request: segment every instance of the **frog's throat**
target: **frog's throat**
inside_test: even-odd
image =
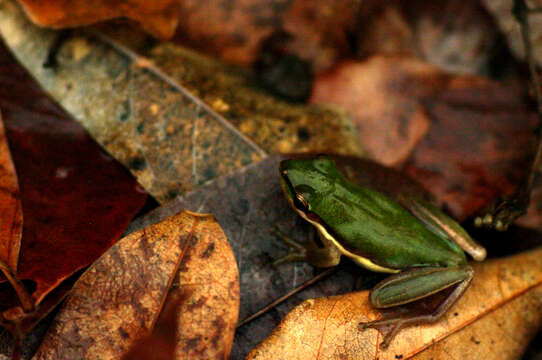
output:
[[[315,221],[310,219],[306,214],[298,209],[295,209],[298,214],[314,226],[315,226],[321,235],[339,249],[341,253],[349,257],[359,265],[368,269],[372,271],[378,272],[389,273],[397,273],[401,271],[400,269],[393,269],[384,267],[376,264],[370,260],[359,255],[353,253],[344,248],[327,230],[323,225]]]

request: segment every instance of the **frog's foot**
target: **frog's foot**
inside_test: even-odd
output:
[[[522,193],[508,198],[502,198],[495,203],[486,214],[475,218],[474,223],[475,227],[482,227],[493,228],[499,231],[506,231],[510,225],[518,218],[526,213],[527,208],[529,204],[529,193]]]
[[[427,314],[418,314],[414,316],[409,316],[404,308],[402,314],[400,309],[393,313],[395,316],[389,314],[381,319],[373,321],[359,323],[357,328],[361,331],[370,328],[374,328],[382,335],[383,339],[379,346],[383,349],[386,349],[390,344],[393,339],[398,333],[402,329],[409,326],[422,324],[425,323],[432,323],[438,321],[446,311],[447,309],[437,314],[437,310]]]
[[[282,232],[278,228],[274,228],[272,233],[288,245],[289,249],[288,253],[284,256],[276,260],[273,265],[277,266],[285,263],[299,261],[305,261],[307,258],[307,254],[306,247],[302,244],[294,240]]]
[[[274,262],[275,266],[288,262],[303,261],[317,267],[330,267],[338,265],[341,255],[338,249],[334,247],[318,247],[314,242],[306,243],[301,243],[289,237],[276,228],[274,228],[273,233],[289,246],[289,252],[284,256]]]
[[[383,340],[380,344],[380,346],[383,350],[387,348],[397,333],[403,328],[411,324],[410,319],[402,319],[394,319],[380,320],[368,322],[363,322],[359,323],[358,328],[361,331],[369,328],[373,328],[379,331],[383,338]]]
[[[376,328],[384,337],[380,347],[386,348],[397,333],[404,327],[416,324],[436,322],[445,314],[468,287],[473,277],[473,271],[468,265],[454,268],[422,268],[409,270],[393,275],[379,283],[371,292],[369,298],[372,305],[378,308],[389,309],[381,319],[375,321],[359,323],[359,329]],[[413,315],[409,306],[401,307],[397,306],[406,304],[415,305],[425,305],[422,300],[421,304],[414,301],[426,298],[448,288],[452,291],[435,307],[425,308],[420,311],[415,311]]]

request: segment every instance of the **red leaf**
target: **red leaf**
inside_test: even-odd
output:
[[[36,287],[33,296],[37,304],[52,290],[76,271],[90,264],[118,239],[127,225],[144,203],[146,195],[138,186],[127,170],[103,152],[80,125],[70,119],[57,104],[50,100],[47,96],[13,60],[2,45],[0,49],[0,106],[3,110],[5,127],[19,181],[24,219],[23,233],[18,270],[18,278],[35,281]],[[12,226],[11,222],[0,227]]]

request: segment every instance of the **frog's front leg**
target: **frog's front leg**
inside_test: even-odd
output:
[[[368,328],[375,328],[381,332],[384,337],[380,347],[386,348],[399,330],[406,326],[422,323],[431,323],[437,321],[454,303],[463,293],[471,282],[473,275],[473,270],[469,265],[454,267],[427,267],[410,269],[391,276],[376,285],[369,295],[369,300],[374,307],[383,309],[405,304],[427,297],[455,285],[455,289],[433,310],[425,314],[418,314],[408,317],[403,316],[387,319],[383,319],[359,324],[360,330]]]
[[[332,267],[339,264],[341,255],[340,251],[328,240],[319,233],[318,231],[323,247],[318,246],[314,241],[307,243],[301,243],[289,237],[275,228],[274,233],[290,247],[288,254],[274,262],[274,265],[278,265],[289,262],[302,261],[306,262],[315,267]]]

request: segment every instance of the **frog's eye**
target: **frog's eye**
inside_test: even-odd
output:
[[[308,204],[306,200],[301,194],[297,193],[295,196],[294,200],[294,204],[296,208],[304,212],[308,211]]]

